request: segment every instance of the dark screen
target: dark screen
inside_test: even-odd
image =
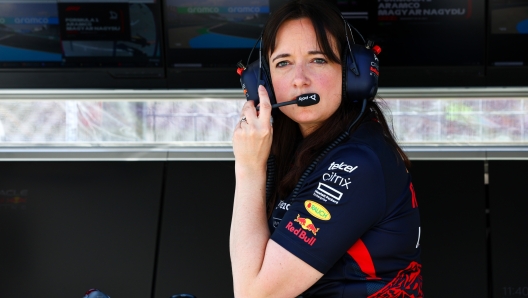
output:
[[[429,0],[401,1],[389,0],[369,1],[337,0],[338,5],[344,17],[362,33],[366,39],[372,40],[382,48],[380,59],[381,66],[469,66],[484,65],[485,25],[485,0]],[[356,38],[356,42],[361,42],[361,38]]]
[[[124,1],[112,0],[84,1],[74,0],[14,1],[0,0],[0,88],[73,88],[86,87],[109,88],[240,88],[239,78],[236,73],[237,63],[257,60],[257,50],[249,57],[270,14],[288,0],[132,0]],[[369,39],[381,46],[380,63],[380,87],[467,86],[504,85],[509,86],[524,84],[526,65],[528,61],[528,5],[524,0],[412,0],[407,1],[387,0],[328,0],[336,3],[343,15],[363,36],[354,31],[353,38],[357,44]]]
[[[522,1],[490,0],[489,3],[490,27],[489,44],[489,65],[494,66],[526,66],[528,63],[528,1]]]
[[[366,40],[372,40],[383,49],[379,56],[381,72],[380,79],[380,87],[430,86],[484,85],[485,48],[486,36],[485,0],[441,0],[405,1],[383,0],[376,1],[360,0],[333,0],[346,20],[360,32],[353,31],[352,37],[355,43],[364,44]],[[249,53],[257,40],[269,14],[285,2],[278,0],[273,1],[261,0],[250,1],[222,0],[211,1],[167,0],[164,7],[169,86],[203,88],[219,86],[240,87],[235,70],[237,61],[255,60],[257,55],[248,60]]]
[[[94,2],[83,1],[61,2],[56,1],[14,2],[0,1],[0,68],[50,68],[85,67],[162,67],[162,63],[160,5],[153,0],[122,2],[102,1]]]
[[[517,0],[490,0],[488,3],[488,26],[487,63],[486,84],[489,86],[526,86],[528,74],[528,2]]]

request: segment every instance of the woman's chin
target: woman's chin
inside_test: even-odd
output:
[[[316,111],[304,110],[306,111],[301,111],[296,113],[290,117],[293,120],[299,124],[304,124],[317,123],[325,120],[327,119],[322,119],[323,117]]]

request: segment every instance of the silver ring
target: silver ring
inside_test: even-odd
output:
[[[240,123],[245,122],[247,123],[247,120],[245,116],[243,116],[240,121]]]

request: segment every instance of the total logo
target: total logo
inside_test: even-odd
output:
[[[287,203],[282,200],[281,200],[275,209],[289,210],[290,204]]]
[[[318,203],[310,200],[306,200],[304,204],[305,207],[308,212],[315,217],[321,220],[328,220],[332,217],[331,216],[329,212],[325,207]]]
[[[329,170],[333,170],[337,169],[342,170],[346,172],[351,173],[359,167],[357,166],[354,167],[346,164],[345,165],[342,161],[340,164],[333,162],[332,162],[328,169]]]
[[[315,235],[319,230],[319,228],[315,228],[315,227],[309,218],[301,218],[299,214],[296,219],[294,221],[300,224],[302,226],[301,227],[297,229],[293,226],[293,222],[289,221],[287,225],[285,227],[288,231],[292,233],[305,242],[311,246],[315,243],[316,239],[315,236],[309,237],[308,234],[303,230],[307,230],[311,232]]]

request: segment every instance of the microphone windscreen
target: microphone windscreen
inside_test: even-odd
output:
[[[319,95],[316,93],[307,93],[309,94],[304,94],[297,97],[297,105],[300,106],[310,106],[319,103],[320,99]]]

